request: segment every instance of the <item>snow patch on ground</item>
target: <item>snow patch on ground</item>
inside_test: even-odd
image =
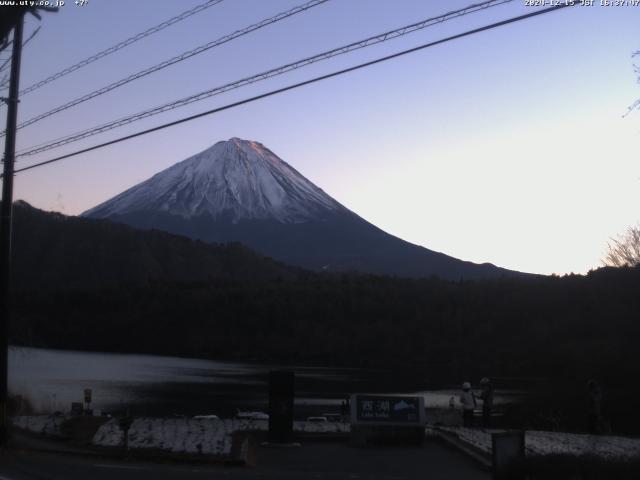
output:
[[[526,433],[525,442],[527,452],[531,454],[544,455],[555,453],[562,453],[576,455],[592,454],[604,458],[627,459],[640,458],[640,439],[622,437],[578,434],[561,434],[553,432],[532,431]]]
[[[231,452],[233,434],[238,432],[261,431],[268,431],[268,420],[232,419],[209,419],[203,418],[197,419],[175,418],[137,418],[132,424],[129,431],[129,449],[156,449],[169,451],[175,453],[202,454],[221,456],[229,456]],[[97,446],[108,447],[122,447],[124,440],[124,435],[116,419],[112,419],[101,426],[94,436],[92,443]],[[294,431],[300,433],[349,433],[349,424],[329,422],[316,423],[312,422],[294,422]]]
[[[229,421],[215,419],[145,418],[139,418],[134,420],[129,430],[129,449],[151,449],[164,450],[176,453],[201,454],[224,456],[230,455],[232,442],[231,435],[234,431]],[[124,434],[120,427],[117,419],[112,419],[100,427],[94,436],[92,443],[97,446],[108,447],[122,447],[124,442]]]
[[[539,456],[559,454],[576,456],[591,455],[602,458],[623,460],[628,459],[640,458],[640,439],[623,437],[538,431],[525,431],[525,444],[526,454],[532,456]],[[438,427],[438,430],[457,436],[460,440],[473,446],[487,454],[491,454],[491,434],[500,430],[493,430],[473,429],[457,427]],[[427,427],[427,434],[433,429]]]
[[[62,437],[61,425],[68,417],[49,415],[48,416],[41,415],[37,416],[18,416],[10,418],[13,426],[29,432],[36,433],[51,437]]]
[[[336,422],[315,422],[295,421],[293,424],[293,430],[297,433],[322,433],[326,434],[337,433],[350,433],[350,426],[348,423]]]
[[[136,418],[129,428],[129,449],[145,449],[162,450],[174,453],[199,454],[226,457],[231,455],[233,434],[240,432],[268,431],[268,420],[197,418]],[[61,430],[62,423],[72,417],[66,416],[20,416],[12,418],[12,425],[23,430],[53,438],[63,438]],[[102,447],[122,447],[124,443],[124,434],[117,419],[113,418],[101,425],[93,437],[92,445]],[[293,426],[294,432],[312,434],[345,434],[349,432],[349,424],[337,422],[316,422],[294,421]]]

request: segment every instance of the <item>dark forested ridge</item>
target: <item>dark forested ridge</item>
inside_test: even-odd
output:
[[[151,282],[143,286],[88,291],[23,292],[16,295],[13,342],[37,346],[198,356],[214,358],[256,359],[348,365],[410,367],[437,365],[457,374],[491,372],[495,375],[620,376],[640,371],[638,359],[640,268],[619,270],[603,269],[584,276],[530,280],[497,280],[478,282],[454,282],[353,275],[300,274],[295,280],[212,280],[197,283]]]
[[[454,282],[438,279],[409,279],[357,274],[319,274],[291,268],[255,254],[240,245],[210,245],[156,231],[139,231],[122,225],[43,212],[25,205],[17,205],[14,240],[15,316],[13,341],[41,346],[161,353],[221,358],[255,358],[369,365],[447,365],[447,369],[494,371],[503,375],[545,371],[570,375],[578,370],[595,374],[616,364],[619,371],[637,368],[636,343],[640,329],[640,269],[601,269],[584,276],[513,278]]]
[[[478,264],[462,260],[407,242],[380,229],[340,204],[260,143],[236,138],[221,142],[164,170],[82,214],[90,218],[101,218],[143,229],[156,229],[212,243],[240,242],[255,251],[288,264],[319,272],[341,272],[358,271],[372,274],[422,278],[434,275],[451,280],[497,278],[504,276],[529,276],[524,273],[507,270],[488,263]]]
[[[215,358],[380,367],[398,370],[420,370],[432,376],[437,372],[451,380],[482,377],[538,377],[570,385],[573,395],[581,396],[587,378],[599,378],[620,401],[615,411],[626,419],[633,417],[640,432],[640,417],[626,398],[631,391],[640,392],[635,382],[640,372],[640,268],[602,268],[583,276],[512,278],[457,282],[438,279],[408,279],[356,274],[319,274],[291,268],[259,256],[239,245],[213,246],[158,232],[144,232],[108,222],[66,217],[17,206],[14,244],[16,288],[10,336],[11,343],[39,347],[148,353]]]
[[[106,288],[121,285],[143,284],[150,280],[200,281],[221,276],[232,279],[248,279],[289,278],[296,275],[296,270],[255,253],[240,244],[213,245],[155,230],[143,231],[109,221],[88,219],[47,212],[34,208],[23,202],[15,202],[14,207],[13,263],[13,279],[16,290],[51,289],[83,289]]]

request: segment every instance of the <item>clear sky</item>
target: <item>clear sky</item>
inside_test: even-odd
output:
[[[535,273],[582,273],[601,265],[608,239],[640,220],[640,163],[636,157],[640,140],[640,111],[621,117],[640,94],[630,55],[640,49],[640,6],[603,7],[598,0],[593,7],[577,6],[454,41],[372,67],[18,175],[14,195],[40,208],[76,215],[218,141],[236,136],[261,142],[344,205],[386,231],[411,242],[467,260]],[[46,141],[378,33],[468,5],[472,0],[334,0],[197,56],[19,131],[18,149]],[[200,0],[90,0],[82,8],[68,0],[58,13],[27,19],[26,34],[41,24],[41,32],[24,48],[22,88],[204,1]],[[304,2],[300,0],[228,0],[24,97],[20,104],[20,121],[192,48]],[[482,25],[532,11],[523,0],[518,0],[250,86],[19,162],[17,168],[93,144]]]

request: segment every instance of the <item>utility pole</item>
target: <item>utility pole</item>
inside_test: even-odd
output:
[[[19,82],[22,45],[24,13],[17,18],[14,26],[9,94],[5,100],[7,104],[7,113],[3,177],[2,200],[0,219],[0,447],[6,447],[8,440],[8,337],[10,313],[11,261],[12,216],[13,196],[13,186],[16,134],[17,114],[19,98]]]

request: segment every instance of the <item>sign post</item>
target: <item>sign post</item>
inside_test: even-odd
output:
[[[128,408],[126,416],[119,418],[119,426],[123,433],[123,447],[126,453],[129,449],[129,431],[132,424],[134,420],[129,414]]]
[[[492,452],[493,478],[498,480],[503,479],[511,479],[516,480],[526,478],[522,469],[525,458],[525,436],[524,431],[509,431],[511,432],[492,433]]]
[[[90,388],[85,388],[84,391],[85,414],[87,415],[91,415],[93,413],[90,407],[91,406],[92,396],[92,389]]]
[[[293,424],[294,379],[294,371],[269,371],[269,443],[283,444],[292,442]]]

